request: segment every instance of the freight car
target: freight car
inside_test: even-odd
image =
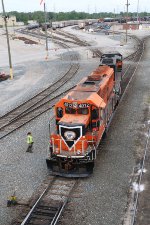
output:
[[[29,30],[35,29],[40,27],[41,26],[37,23],[35,24],[29,24],[27,27],[28,31]]]
[[[98,21],[97,19],[86,19],[84,20],[72,20],[62,21],[58,21],[52,22],[52,27],[53,29],[67,27],[67,26],[71,26],[78,25],[82,23],[86,24],[90,24],[94,23]]]
[[[97,148],[104,134],[107,130],[119,101],[121,93],[121,81],[122,59],[121,54],[115,53],[109,54],[109,53],[102,56],[100,66],[93,71],[90,75],[84,78],[77,84],[75,88],[59,101],[55,106],[55,113],[56,131],[50,134],[50,145],[48,155],[46,160],[48,168],[50,169],[53,175],[58,175],[68,177],[85,177],[92,174],[97,153]],[[111,65],[108,59],[111,59]]]

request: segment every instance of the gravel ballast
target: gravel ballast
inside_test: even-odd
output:
[[[78,225],[91,224],[113,224],[117,225],[123,215],[124,209],[126,205],[127,196],[126,192],[130,173],[134,164],[134,158],[131,148],[134,144],[134,131],[137,127],[135,120],[139,122],[142,117],[142,112],[136,116],[133,112],[137,110],[137,106],[136,102],[132,102],[133,99],[142,99],[142,94],[137,96],[139,93],[133,98],[134,93],[130,93],[126,98],[118,110],[112,123],[108,134],[106,143],[102,145],[102,150],[99,154],[93,176],[80,182],[80,188],[84,193],[81,199],[76,199],[75,203],[74,212],[77,215],[76,218],[72,217],[72,224],[80,224]],[[1,193],[0,206],[0,225],[9,225],[18,214],[16,207],[8,208],[6,206],[8,197],[12,195],[15,190],[19,201],[26,203],[41,183],[47,177],[48,173],[45,161],[49,139],[49,131],[48,124],[49,118],[53,111],[44,114],[2,140],[0,144],[0,181],[1,179],[0,188]],[[35,60],[23,62],[16,62],[15,67],[17,71],[13,81],[8,80],[0,83],[1,98],[0,102],[2,106],[0,110],[1,115],[32,96],[59,77],[69,68],[69,62],[62,61],[59,54],[47,61],[35,56]],[[67,88],[71,85],[76,83],[83,77],[89,74],[99,63],[99,58],[92,58],[82,49],[77,48],[72,49],[80,52],[81,56],[80,62],[81,66],[80,70],[74,80],[67,84]],[[112,38],[114,36],[107,37],[103,34],[100,38],[100,42],[97,41],[99,36],[96,34],[96,40],[94,35],[84,34],[87,40],[92,41],[104,50],[104,45],[107,49],[118,50],[119,41]],[[26,153],[26,135],[28,131],[32,132],[34,140],[34,147],[33,154]],[[126,56],[135,50],[135,44],[131,39],[128,46],[120,47],[122,53]],[[6,66],[4,63],[0,65],[4,70]],[[130,108],[133,104],[132,110],[129,117]],[[34,46],[32,50],[34,53]]]

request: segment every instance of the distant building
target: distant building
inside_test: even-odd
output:
[[[24,22],[16,22],[16,26],[24,26]]]
[[[22,22],[17,22],[16,20],[16,16],[9,16],[7,19],[7,26],[22,26],[25,24]],[[4,19],[1,14],[0,16],[0,26],[3,26],[1,27],[5,26]]]
[[[8,26],[12,26],[16,25],[16,17],[14,16],[9,16],[7,19],[7,24]],[[1,15],[0,17],[0,25],[3,26],[4,26],[4,19]]]
[[[28,20],[27,24],[30,25],[38,24],[37,23],[37,21],[35,20]]]

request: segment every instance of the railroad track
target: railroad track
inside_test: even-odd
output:
[[[72,78],[79,68],[78,65],[74,68],[73,72],[71,69],[67,75],[64,80],[64,77],[62,78],[57,82],[35,96],[26,102],[17,107],[1,117],[0,120],[0,139],[4,138],[5,137],[9,134],[16,130],[24,125],[42,114],[47,111],[54,106],[61,96],[65,94],[74,87],[75,86],[73,86],[64,92],[59,94],[56,93],[58,89],[68,82],[68,80]],[[58,85],[59,82],[59,87]]]
[[[140,187],[142,179],[144,173],[146,158],[147,153],[149,144],[150,134],[150,125],[149,123],[148,128],[146,142],[144,151],[144,155],[142,160],[140,164],[141,167],[139,168],[140,172],[138,177],[138,181],[137,183],[139,190],[140,188]],[[138,206],[139,192],[140,191],[138,191],[134,193],[134,200],[133,204],[132,209],[131,224],[129,225],[134,225],[136,221],[136,218]]]
[[[37,200],[28,213],[22,220],[21,225],[49,225],[56,225],[72,193],[78,182],[78,179],[74,179],[60,178],[54,177]],[[16,225],[20,224],[16,220],[15,225]],[[19,221],[21,220],[19,217]]]
[[[70,38],[74,41],[69,41],[69,40],[54,36],[53,34],[53,37],[54,43],[58,43],[57,42],[59,39],[58,45],[61,40],[61,46],[62,44],[62,43],[67,42],[65,41],[81,46],[86,47],[90,47],[91,45],[85,41],[80,40],[79,38],[74,35],[69,33],[65,31],[65,32],[61,30],[56,30],[55,33],[63,36],[66,38]],[[96,49],[90,48],[90,51],[94,53],[92,54],[95,54],[95,56],[99,57],[103,54],[102,53],[99,49],[94,48]],[[45,36],[44,33],[43,35]]]
[[[29,103],[28,102],[16,108],[11,111],[6,115],[3,116],[2,121],[0,118],[0,123],[2,124],[0,128],[0,139],[4,138],[5,137],[9,134],[13,132],[31,121],[44,113],[49,110],[59,101],[60,97],[68,93],[68,92],[76,86],[72,86],[72,87],[68,89],[64,92],[59,94],[56,94],[56,96],[54,96],[54,92],[51,96],[48,96],[27,108],[25,108],[25,105]],[[28,101],[31,102],[31,100]]]
[[[53,41],[54,43],[59,45],[65,48],[67,47],[68,49],[68,45],[66,45],[66,42],[74,44],[80,46],[86,47],[90,47],[91,45],[85,41],[83,41],[78,38],[74,35],[67,32],[61,31],[60,30],[58,31],[59,30],[55,31],[55,33],[63,36],[67,38],[69,38],[73,39],[73,41],[58,37],[54,36],[53,34],[49,35],[48,34],[48,38],[53,39]],[[40,38],[44,39],[46,38],[45,33],[41,31],[37,31],[37,29],[33,29],[33,31],[32,32],[27,30],[28,29],[21,29],[23,30],[19,30],[19,32],[25,34],[38,38],[40,37]],[[100,50],[96,49],[90,48],[90,51],[94,53],[92,54],[95,54],[95,56],[99,57],[103,54],[102,53]]]
[[[69,70],[60,78],[59,78],[52,84],[44,90],[37,94],[27,101],[17,107],[4,115],[0,118],[0,139],[1,139],[27,123],[43,113],[50,109],[58,100],[58,98],[64,93],[58,94],[55,92],[61,87],[67,83],[77,72],[79,68],[78,57],[78,55],[74,54],[73,55],[69,55],[69,59],[71,60]],[[64,48],[70,48],[64,43],[60,43],[62,44]],[[69,88],[67,91],[71,90]]]
[[[90,44],[89,44],[85,41],[83,41],[79,39],[75,36],[71,35],[70,36],[59,31],[60,32],[56,31],[55,33],[63,36],[67,38],[65,38],[59,37],[54,34],[54,32],[52,35],[51,31],[48,30],[47,37],[49,39],[53,39],[53,42],[60,45],[63,43],[70,43],[80,46],[90,46]],[[38,38],[44,39],[46,38],[45,33],[46,32],[42,32],[44,31],[37,29],[39,30],[38,33],[36,29],[34,29],[31,31],[30,31],[26,29],[21,29],[23,30],[19,30],[20,33],[32,36]],[[65,39],[68,38],[70,39]]]
[[[141,224],[142,221],[144,225],[145,224],[149,224],[149,203],[148,198],[150,194],[150,192],[148,188],[149,184],[147,183],[147,190],[148,191],[144,192],[143,197],[144,207],[141,209],[143,210],[142,215],[140,211],[139,216],[139,217],[137,220],[138,208],[140,192],[140,188],[141,184],[144,174],[145,166],[149,167],[150,163],[150,159],[149,155],[147,158],[147,154],[149,154],[148,147],[149,149],[150,131],[150,122],[148,121],[144,124],[145,130],[145,134],[146,138],[145,143],[144,152],[139,164],[134,167],[132,172],[132,176],[130,182],[128,201],[128,203],[126,209],[126,215],[122,222],[122,225],[130,225]],[[148,36],[142,40],[142,49],[140,46],[141,55],[139,61],[140,61],[143,55],[145,46],[145,42],[150,36]],[[134,189],[133,184],[137,185],[136,186],[136,189]],[[130,80],[126,88],[127,89],[129,85],[131,80]],[[134,75],[136,70],[134,72],[134,73],[131,78],[132,79]],[[137,65],[136,69],[137,69],[138,65]],[[148,182],[147,179],[146,182]]]
[[[122,225],[127,225],[144,224],[148,225],[149,223],[149,202],[148,198],[150,193],[150,189],[148,189],[149,185],[146,177],[145,181],[143,178],[145,173],[144,169],[145,170],[149,168],[150,161],[150,157],[146,155],[149,155],[149,150],[148,152],[150,137],[150,123],[148,122],[149,123],[145,123],[146,131],[147,129],[146,136],[144,151],[142,158],[139,164],[134,167],[132,172],[132,176],[130,181],[129,194],[128,198],[129,198],[125,217],[122,222]],[[145,182],[147,187],[145,191],[141,195],[144,203],[140,208],[139,210],[142,208],[143,212],[139,211],[139,215],[138,217],[138,206],[140,202],[140,200],[139,199],[141,190],[140,190],[142,181],[143,182]],[[136,186],[136,189],[133,187]]]
[[[35,96],[26,102],[17,107],[4,115],[0,118],[0,139],[4,138],[5,137],[9,134],[26,124],[48,110],[53,107],[58,100],[59,100],[60,96],[64,94],[74,87],[70,88],[64,92],[60,94],[56,94],[56,91],[70,80],[78,70],[79,68],[79,63],[72,63],[69,70],[68,71],[63,77],[51,85],[46,89]],[[100,57],[101,53],[98,49],[92,49],[93,53]],[[77,61],[78,59],[77,55],[71,55],[70,57],[72,61]],[[61,43],[61,44],[65,48],[69,46],[64,43]]]
[[[123,77],[124,80],[126,77],[127,76],[131,75],[130,76],[129,82],[128,84],[124,90],[122,96],[121,95],[121,100],[119,101],[122,101],[126,92],[127,92],[128,87],[130,83],[134,76],[136,70],[138,66],[138,62],[139,62],[144,51],[144,47],[142,46],[144,46],[144,42],[142,41],[141,40],[140,45],[139,51],[137,50],[135,54],[132,56],[132,60],[135,61],[137,61],[137,63],[134,67],[134,72],[131,74],[125,71],[126,72]],[[106,140],[104,138],[101,144],[102,145],[104,144]],[[149,134],[148,136],[150,136],[150,129],[150,127],[148,132]],[[146,150],[148,145],[148,140],[146,144]],[[135,211],[136,213],[136,209],[137,209],[135,206]],[[133,224],[135,223],[131,224],[129,225],[135,225]],[[141,167],[144,168],[144,166]],[[149,137],[148,138],[149,141]],[[61,221],[60,222],[61,224]]]
[[[135,52],[128,56],[123,59],[126,61],[127,65],[123,70],[123,73],[121,85],[122,93],[124,92],[129,82],[132,75],[136,69],[144,50],[144,43],[146,39],[147,38],[149,38],[149,36],[145,38],[141,40],[136,37],[132,36],[137,42],[138,43],[138,47]]]
[[[55,33],[57,34],[65,37],[65,41],[67,37],[68,38],[71,39],[76,42],[74,42],[74,43],[80,46],[90,46],[90,44],[85,41],[80,40],[78,37],[65,31],[65,32],[61,30],[56,30]]]
[[[63,93],[59,94],[55,94],[56,90],[58,90],[62,85],[66,84],[67,81],[72,78],[79,68],[79,64],[74,64],[72,65],[73,71],[70,69],[65,75],[65,76],[54,84],[49,87],[28,101],[19,106],[13,110],[9,112],[0,118],[0,139],[4,138],[5,137],[9,134],[26,124],[48,110],[53,107]],[[130,65],[129,66],[124,73],[122,83],[122,92],[123,92],[131,76],[130,71],[127,75],[127,71],[129,71]],[[132,55],[132,59],[137,60],[137,56],[140,56],[142,47],[142,41],[141,44],[140,51],[137,50],[134,54],[134,58]],[[100,55],[102,55],[100,51],[95,49],[95,54]],[[71,89],[67,89],[65,93],[69,91]]]
[[[41,219],[43,225],[46,224],[56,224],[64,208],[75,185],[75,182],[69,189],[68,186],[72,180],[69,179],[69,181],[66,185],[60,182],[61,184],[59,189],[58,186],[59,181],[57,180],[55,180],[50,184],[51,188],[49,186],[43,193],[43,194],[37,202],[33,207],[29,213],[21,224],[21,225],[25,225],[30,224],[30,225],[41,224]],[[140,59],[140,51],[138,51],[135,60],[137,60],[138,56]],[[64,186],[68,188],[67,193],[64,193]],[[142,46],[142,42],[141,45],[141,50],[143,49]],[[124,76],[122,77],[124,78],[128,75]],[[130,76],[131,79],[131,74],[129,74]],[[58,191],[61,190],[60,192]]]

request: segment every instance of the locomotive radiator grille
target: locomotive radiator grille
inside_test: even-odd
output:
[[[69,149],[71,149],[81,137],[82,135],[82,126],[69,127],[65,126],[59,125],[59,133],[61,136],[64,142],[65,142]]]

